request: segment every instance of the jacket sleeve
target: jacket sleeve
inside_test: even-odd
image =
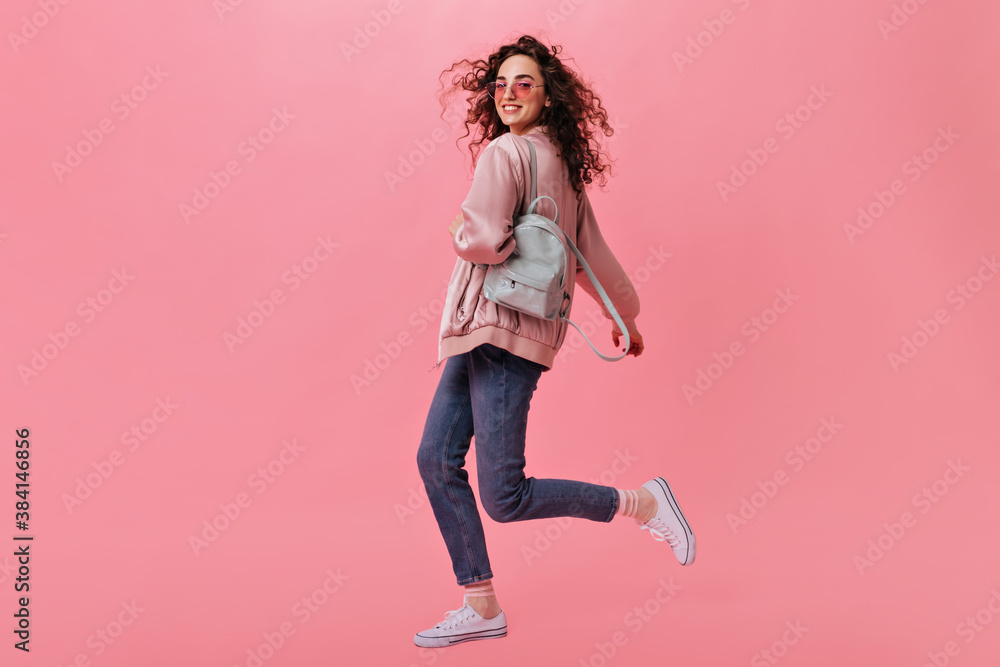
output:
[[[640,311],[638,295],[632,283],[602,236],[586,190],[578,202],[578,215],[577,246],[628,329],[630,333],[636,333],[635,320]],[[583,267],[578,260],[576,274],[576,281],[599,305],[603,315],[617,327],[612,316]]]
[[[460,258],[478,264],[498,264],[506,260],[513,251],[516,243],[513,237],[513,215],[519,200],[519,178],[509,153],[496,143],[499,139],[488,145],[480,156],[469,193],[462,206],[463,221],[452,238],[455,251]]]

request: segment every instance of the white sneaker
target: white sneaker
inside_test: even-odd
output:
[[[505,615],[502,610],[498,616],[491,619],[485,619],[472,609],[468,604],[464,604],[461,608],[446,612],[444,620],[433,627],[418,633],[414,637],[414,641],[417,646],[430,648],[445,647],[467,641],[474,640],[505,637],[507,633],[507,625]]]
[[[680,564],[685,566],[693,564],[695,557],[695,539],[691,529],[666,481],[660,476],[642,485],[657,499],[657,508],[655,516],[640,527],[644,530],[649,530],[650,534],[658,541],[667,541]]]

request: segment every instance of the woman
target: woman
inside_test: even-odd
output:
[[[658,540],[667,542],[682,565],[691,565],[695,555],[695,538],[666,481],[657,477],[637,489],[627,490],[570,480],[526,478],[523,474],[527,412],[541,373],[550,369],[566,334],[566,324],[525,315],[486,299],[481,292],[487,265],[502,263],[514,250],[513,217],[527,206],[530,189],[530,152],[524,141],[532,141],[536,151],[538,193],[549,195],[558,203],[559,225],[573,240],[613,302],[631,336],[628,354],[639,357],[645,345],[634,323],[640,307],[634,287],[602,237],[584,187],[606,170],[593,130],[613,134],[599,98],[556,57],[561,48],[550,49],[528,35],[481,60],[456,62],[446,73],[462,66],[466,74],[455,74],[451,92],[468,91],[467,127],[475,124],[483,135],[469,150],[490,138],[476,165],[471,190],[449,231],[458,257],[448,289],[440,331],[438,365],[447,358],[428,416],[416,458],[430,503],[449,552],[458,584],[464,587],[463,607],[446,613],[444,621],[414,636],[417,646],[442,647],[470,640],[506,636],[506,617],[496,599],[480,515],[464,464],[471,440],[475,435],[479,490],[487,515],[499,522],[571,516],[607,523],[616,516],[631,517]],[[606,318],[613,319],[585,272],[570,252],[568,274],[599,302]],[[551,201],[541,200],[539,212],[554,218]],[[612,342],[617,346],[622,332],[612,323]],[[566,286],[572,297],[573,280]]]

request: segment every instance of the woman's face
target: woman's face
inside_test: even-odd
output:
[[[500,99],[495,99],[497,112],[503,123],[509,126],[511,132],[520,135],[535,127],[544,107],[549,106],[550,102],[544,86],[531,89],[524,99],[518,99],[515,94],[513,84],[522,81],[529,82],[533,87],[545,83],[535,60],[526,55],[519,54],[508,57],[501,65],[498,71],[497,81],[506,83],[507,87]]]

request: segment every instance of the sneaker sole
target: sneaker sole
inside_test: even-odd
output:
[[[500,628],[489,630],[485,630],[448,637],[425,637],[419,634],[415,636],[414,641],[417,646],[424,648],[440,648],[450,646],[468,641],[505,637],[507,634],[507,625]],[[422,638],[423,643],[419,642]]]
[[[693,564],[696,550],[695,545],[695,538],[691,528],[668,484],[663,477],[658,477],[654,479],[664,492],[667,499],[672,509],[680,518],[686,534],[689,543],[687,559],[680,564],[686,566]]]

